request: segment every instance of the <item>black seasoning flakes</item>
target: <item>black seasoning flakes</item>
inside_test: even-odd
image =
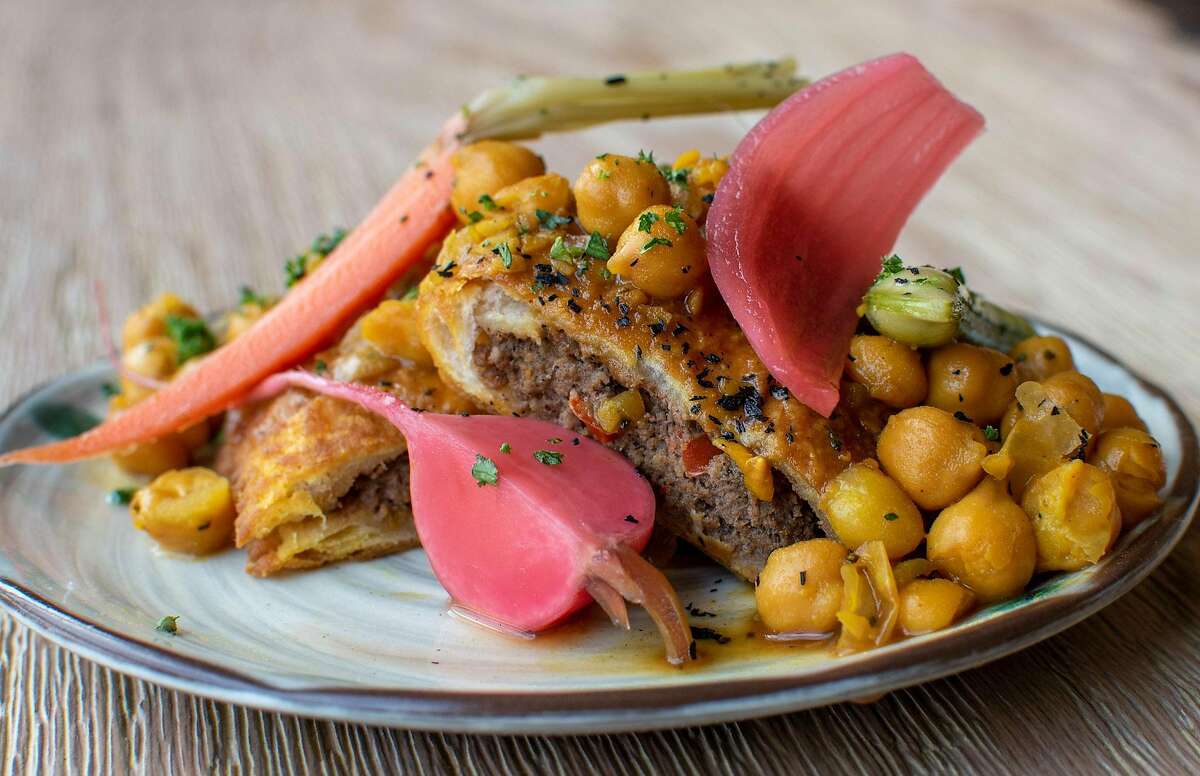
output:
[[[827,431],[830,444],[834,451],[841,452],[843,448],[843,444],[841,439],[837,432],[831,427]]]
[[[772,397],[780,401],[786,401],[789,397],[789,391],[785,386],[771,386],[770,393]]]
[[[957,420],[970,423],[974,421],[962,411],[959,410],[954,413],[953,417]]]
[[[660,346],[663,351],[668,352],[672,351],[672,347],[670,343],[663,342]]]
[[[631,323],[628,317],[622,317],[616,319],[616,323],[618,327],[630,327]]]
[[[708,363],[716,365],[720,363],[720,357],[715,354],[709,353],[704,356],[704,358]]]
[[[657,336],[663,332],[665,328],[665,324],[660,321],[648,325],[653,336]]]
[[[722,432],[720,435],[723,440],[730,441],[735,441],[735,435],[731,432]]]
[[[1013,370],[1014,366],[1014,362],[1010,362],[1001,367],[999,371],[1002,376],[1008,376]]]
[[[690,349],[690,344],[685,341],[682,346],[681,350],[685,355],[689,353]]]
[[[716,417],[710,414],[706,416],[709,421],[717,425],[721,425],[721,421]]]
[[[443,268],[435,269],[436,274],[444,278],[448,278],[453,276],[453,268],[458,265],[453,261],[449,261]]]
[[[691,626],[692,635],[694,640],[710,640],[722,645],[731,642],[730,638],[713,629],[705,627]]]
[[[690,407],[690,411],[693,415],[701,413],[701,406],[698,404],[694,404]]]
[[[631,514],[627,514],[624,518],[624,521],[633,524],[639,524],[639,520]]]
[[[687,328],[681,324],[677,324],[673,329],[671,333],[672,336],[677,337],[683,333],[687,331]]]
[[[604,81],[604,84],[608,86],[617,86],[625,84],[627,81],[627,76],[618,74],[607,77]]]
[[[567,304],[569,310],[576,314],[580,313],[582,311],[582,307],[576,302],[574,298],[569,298]]]
[[[702,610],[690,602],[685,605],[685,611],[691,616],[699,618],[716,618],[716,613],[704,610]]]

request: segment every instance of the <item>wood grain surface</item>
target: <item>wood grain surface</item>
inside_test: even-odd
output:
[[[910,258],[965,266],[973,282],[1000,299],[1086,333],[1173,391],[1194,418],[1200,411],[1200,368],[1195,351],[1200,323],[1200,45],[1172,24],[1169,10],[1130,0],[1054,0],[1050,2],[737,2],[668,9],[647,3],[475,2],[84,2],[8,0],[0,8],[0,401],[101,355],[91,283],[103,279],[111,305],[122,314],[160,290],[175,289],[210,309],[230,303],[240,282],[278,289],[283,259],[330,225],[354,223],[449,113],[476,91],[522,72],[605,73],[640,67],[681,66],[794,53],[813,76],[892,50],[910,50],[989,118],[989,129],[921,208],[900,245]],[[436,735],[312,721],[210,702],[127,678],[75,657],[0,616],[0,765],[16,773],[370,773],[923,772],[1195,772],[1200,762],[1200,540],[1194,531],[1161,570],[1105,612],[1035,648],[965,674],[897,693],[870,705],[850,705],[736,724],[640,735],[548,739]]]

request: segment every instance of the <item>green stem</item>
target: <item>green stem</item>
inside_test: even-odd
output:
[[[770,108],[809,82],[796,76],[793,58],[767,62],[735,65],[692,71],[663,71],[631,73],[605,78],[561,77],[520,77],[508,86],[486,91],[462,109],[467,125],[460,138],[468,142],[485,138],[500,139],[532,138],[546,132],[571,130],[611,121]]]

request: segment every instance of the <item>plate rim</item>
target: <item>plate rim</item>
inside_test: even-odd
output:
[[[282,688],[211,662],[175,652],[164,646],[124,634],[74,613],[0,574],[0,607],[53,643],[117,672],[191,694],[264,710],[316,718],[432,731],[502,734],[570,734],[645,731],[732,721],[802,710],[848,700],[872,699],[903,688],[976,667],[1027,648],[1082,621],[1134,588],[1162,563],[1185,534],[1200,504],[1200,453],[1195,426],[1172,395],[1087,338],[1055,324],[1047,327],[1073,338],[1124,370],[1142,389],[1164,403],[1180,436],[1180,468],[1159,516],[1106,562],[1098,581],[1027,602],[1016,611],[965,625],[952,635],[926,637],[926,644],[903,642],[840,661],[807,676],[726,679],[685,685],[669,684],[624,689],[508,691],[429,690],[379,687],[338,687]],[[84,370],[77,370],[41,383],[15,398],[0,416],[0,423],[33,399]],[[1146,548],[1137,558],[1130,557],[1133,544]],[[1019,635],[1005,634],[1019,627]]]

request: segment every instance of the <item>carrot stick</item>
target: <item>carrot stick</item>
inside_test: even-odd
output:
[[[545,131],[571,128],[623,118],[771,107],[803,83],[792,76],[794,61],[784,61],[695,72],[630,74],[619,79],[529,79],[486,93],[445,124],[440,135],[367,216],[318,267],[246,332],[210,355],[151,396],[82,435],[56,443],[14,451],[0,456],[0,464],[69,462],[108,453],[172,433],[238,404],[263,378],[303,360],[331,340],[454,225],[455,217],[449,205],[453,174],[450,158],[463,141],[487,137],[534,137]]]

